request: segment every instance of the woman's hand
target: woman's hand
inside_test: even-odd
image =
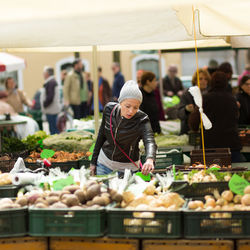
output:
[[[147,175],[154,170],[154,166],[153,159],[149,159],[151,158],[147,159],[145,163],[143,164],[142,171],[141,169],[142,174]]]
[[[91,176],[94,176],[96,173],[96,166],[92,164],[90,164],[90,168],[89,166]]]

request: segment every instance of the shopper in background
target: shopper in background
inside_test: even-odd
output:
[[[89,97],[88,94],[88,87],[86,82],[84,82],[82,71],[83,67],[82,62],[80,59],[76,59],[73,63],[73,70],[67,75],[65,79],[63,92],[64,96],[64,102],[65,106],[66,106],[70,105],[74,113],[74,118],[76,119],[80,119],[87,116],[87,102]]]
[[[142,94],[136,82],[131,80],[125,83],[120,93],[119,100],[118,98],[119,103],[109,102],[104,109],[103,116],[91,162],[90,168],[93,174],[101,175],[108,174],[115,170],[123,173],[126,168],[135,171],[140,169],[139,141],[142,139],[144,143],[146,154],[146,160],[141,170],[144,175],[154,170],[154,164],[157,146],[156,146],[153,134],[148,117],[145,113],[139,110],[140,105],[142,101]],[[113,132],[111,133],[111,128]]]
[[[120,64],[116,62],[114,62],[112,66],[112,70],[114,74],[114,80],[112,90],[112,94],[113,100],[117,102],[118,100],[119,95],[122,87],[123,87],[124,83],[125,82],[124,77],[120,71]]]
[[[239,113],[236,101],[232,94],[227,91],[228,79],[225,73],[221,72],[215,72],[211,78],[211,86],[207,94],[203,95],[203,108],[204,112],[210,120],[212,124],[212,128],[208,130],[204,130],[204,140],[206,148],[230,148],[231,152],[232,162],[241,162],[240,152],[241,146],[238,134],[238,121]],[[190,115],[189,119],[189,123],[190,127],[193,131],[198,131],[200,122],[200,113],[197,107]]]
[[[45,82],[41,91],[41,95],[40,99],[42,111],[43,114],[45,114],[49,125],[50,134],[54,134],[59,133],[58,129],[57,128],[57,117],[60,111],[61,111],[60,98],[59,87],[54,77],[54,69],[51,67],[45,67],[44,70],[43,74]]]
[[[161,133],[161,129],[159,121],[160,119],[160,114],[159,109],[154,92],[157,87],[157,83],[155,74],[151,72],[145,71],[142,76],[141,79],[141,86],[142,84],[141,90],[143,97],[142,104],[141,102],[140,109],[147,114],[150,120],[151,126],[154,133],[158,133],[159,134]]]
[[[193,97],[188,90],[185,90],[182,96],[181,95],[181,100],[178,106],[178,117],[181,121],[181,129],[180,134],[187,134],[189,130],[188,123],[189,115],[194,111],[195,105]],[[207,88],[210,82],[211,78],[207,70],[203,69],[199,69],[199,75],[200,89],[202,94],[204,94],[207,92]],[[197,73],[196,71],[193,75],[192,80],[192,85],[195,86],[198,84],[197,79]]]
[[[246,75],[242,77],[239,88],[240,88],[240,90],[238,94],[236,96],[237,102],[238,100],[240,114],[239,121],[239,125],[250,125],[250,75]]]
[[[242,78],[246,75],[250,75],[250,64],[246,64],[245,68],[241,75],[239,76],[238,81],[238,85],[240,85],[241,81]]]
[[[216,60],[212,59],[209,61],[209,64],[207,68],[207,70],[211,76],[215,71],[219,70],[218,69],[218,62]]]
[[[141,88],[141,78],[144,72],[144,71],[145,70],[141,69],[137,71],[136,74],[137,82],[140,88]]]
[[[219,65],[221,66],[218,67],[218,71],[222,72],[226,74],[227,82],[227,91],[231,93],[232,93],[232,87],[230,83],[230,80],[231,82],[233,72],[231,64],[229,62],[225,62]]]
[[[90,72],[85,72],[85,80],[87,83],[88,89],[88,93],[87,108],[87,115],[91,115],[92,113],[92,107],[93,91],[93,81],[91,80],[91,76]]]
[[[19,113],[23,113],[24,111],[23,105],[27,105],[28,107],[32,107],[32,102],[28,99],[26,95],[23,91],[18,89],[14,80],[12,77],[8,77],[5,81],[5,87],[8,95],[7,102],[8,103],[14,108],[15,112]]]
[[[178,71],[177,66],[173,65],[170,65],[168,69],[168,73],[163,80],[163,85],[164,95],[167,96],[171,97],[175,95],[180,96],[183,94],[183,86],[181,81],[177,76]]]

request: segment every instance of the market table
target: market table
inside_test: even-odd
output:
[[[10,130],[14,130],[14,126],[17,125],[21,124],[25,124],[28,122],[24,120],[23,121],[19,121],[7,120],[0,120],[0,152],[2,152],[2,133],[5,128],[10,127]]]

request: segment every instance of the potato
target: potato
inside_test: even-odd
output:
[[[47,195],[52,196],[56,196],[60,197],[62,193],[62,191],[52,191]]]
[[[76,195],[75,195],[71,194],[73,195],[68,195],[66,198],[66,204],[68,207],[75,206],[79,205],[79,200]]]
[[[79,201],[81,202],[79,203],[84,203],[86,201],[86,197],[84,192],[81,190],[79,189],[75,191],[74,194],[75,195],[77,196]]]
[[[103,197],[101,194],[101,196],[105,203],[105,207],[106,206],[109,204],[110,204],[111,201],[109,197],[105,195]]]
[[[76,185],[69,185],[71,186],[67,186],[63,188],[63,191],[69,191],[72,195],[76,190],[80,189],[80,186]]]
[[[233,199],[233,193],[229,190],[225,190],[227,191],[222,192],[221,197],[225,200],[229,202],[231,202]]]
[[[34,204],[41,203],[45,204],[47,207],[49,205],[48,201],[42,198],[38,198]]]
[[[250,185],[248,185],[244,190],[244,194],[250,194]]]
[[[92,209],[97,209],[101,207],[100,205],[95,204],[90,207]]]
[[[4,198],[0,200],[0,204],[2,205],[3,204],[13,204],[13,201],[9,198]]]
[[[97,182],[93,180],[88,180],[85,185],[87,189],[92,185],[98,184],[97,183]]]
[[[91,201],[89,201],[85,204],[89,207],[93,205],[92,199]]]
[[[59,201],[59,196],[48,196],[50,197],[46,197],[46,201],[47,201],[49,205],[51,205]]]
[[[28,199],[27,198],[23,196],[23,197],[18,198],[16,201],[16,203],[23,207],[23,206],[27,206],[28,202]]]
[[[61,202],[58,202],[54,203],[54,204],[49,207],[51,208],[67,208],[67,206]]]
[[[111,197],[113,201],[117,202],[121,202],[123,200],[123,196],[121,194],[117,193]]]
[[[48,206],[46,204],[42,203],[37,203],[36,205],[35,203],[35,208],[48,208]]]
[[[100,196],[97,196],[93,198],[92,203],[92,204],[96,205],[105,206],[106,205],[105,200],[104,198]]]
[[[101,193],[101,189],[99,184],[95,184],[91,185],[87,190],[86,197],[87,200],[91,200],[92,199],[96,196],[97,196]]]
[[[10,204],[12,203],[4,203],[0,204],[0,209],[9,209],[14,208],[14,203]]]
[[[123,193],[123,201],[128,204],[134,200],[135,198],[134,194],[130,191],[127,191]]]
[[[29,204],[33,205],[38,198],[42,197],[42,194],[36,193],[34,194],[32,194],[32,195],[28,197],[28,204]]]
[[[81,206],[72,206],[70,209],[76,210],[83,209]]]
[[[214,199],[213,196],[209,195],[207,195],[204,197],[206,201],[209,199]]]
[[[68,191],[61,191],[60,198],[60,199],[66,194],[72,194]]]
[[[246,194],[242,197],[241,202],[242,204],[246,206],[250,206],[250,194]]]
[[[14,203],[13,206],[13,208],[21,208],[21,205],[16,203]]]

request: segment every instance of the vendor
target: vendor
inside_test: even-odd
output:
[[[142,139],[144,143],[146,154],[146,161],[142,167],[141,172],[145,175],[154,170],[154,164],[157,146],[155,142],[154,137],[148,116],[143,112],[139,108],[142,101],[142,94],[136,82],[131,80],[126,82],[122,88],[118,99],[119,103],[110,102],[104,108],[102,121],[96,143],[90,167],[92,174],[103,175],[108,174],[116,170],[123,173],[126,168],[136,172],[140,167],[139,141]]]

